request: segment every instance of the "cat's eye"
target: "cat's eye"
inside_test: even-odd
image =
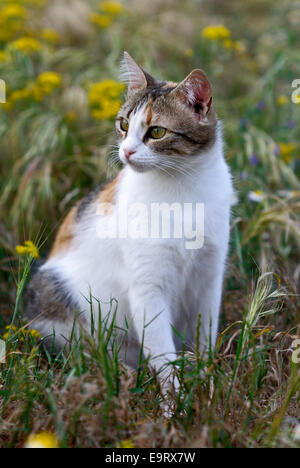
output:
[[[152,127],[149,131],[149,137],[153,138],[154,139],[159,139],[163,138],[166,134],[167,130],[165,128],[161,127]]]
[[[120,127],[122,131],[127,132],[128,132],[129,128],[129,124],[128,120],[127,120],[123,118],[121,118],[120,123]]]

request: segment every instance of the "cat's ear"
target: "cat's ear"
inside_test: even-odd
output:
[[[186,79],[177,86],[173,92],[177,94],[177,96],[185,101],[189,106],[193,108],[200,118],[204,118],[210,110],[212,101],[212,88],[210,83],[205,73],[201,69],[196,69],[190,73]]]
[[[120,79],[128,85],[128,92],[134,92],[142,90],[155,85],[155,79],[141,68],[127,52],[124,52],[123,58],[121,62],[121,70]]]

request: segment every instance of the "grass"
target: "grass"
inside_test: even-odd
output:
[[[84,1],[81,12],[73,17],[70,9],[53,22],[57,2],[16,1],[26,8],[26,18],[6,21],[0,32],[0,76],[7,84],[7,104],[0,106],[0,337],[6,333],[5,326],[14,325],[7,337],[7,363],[0,366],[0,447],[22,447],[30,434],[46,431],[56,434],[62,447],[299,447],[299,408],[300,368],[292,359],[292,343],[300,334],[299,280],[300,274],[300,165],[299,160],[300,106],[291,102],[292,81],[300,77],[298,24],[299,7],[295,1],[248,0],[243,2],[156,0],[151,3],[140,0],[128,0],[118,14],[98,9],[98,2]],[[198,354],[183,354],[175,364],[181,384],[180,398],[173,395],[176,410],[170,421],[164,418],[159,404],[161,400],[157,379],[141,364],[138,374],[124,367],[118,358],[119,348],[113,337],[115,329],[99,329],[98,346],[94,336],[73,337],[67,348],[58,356],[43,351],[22,320],[24,306],[23,292],[30,275],[31,258],[16,255],[15,246],[31,240],[38,244],[43,257],[47,255],[58,226],[72,205],[92,188],[117,172],[110,156],[114,143],[113,120],[101,95],[98,103],[90,99],[92,85],[111,79],[118,81],[118,62],[123,50],[127,50],[147,69],[160,78],[180,80],[194,68],[202,67],[213,81],[215,105],[224,125],[227,158],[234,177],[239,202],[233,207],[231,246],[226,279],[217,349],[205,360]],[[230,33],[230,42],[204,37],[201,32],[209,24],[224,24]],[[14,41],[25,36],[39,41],[38,51],[23,51],[14,46]],[[38,77],[49,71],[57,73],[56,85],[49,83],[43,88]],[[89,19],[92,12],[106,17],[101,27]],[[0,24],[4,14],[2,9],[8,2],[0,0]],[[106,112],[94,113],[96,105]],[[113,109],[118,98],[111,97]]]

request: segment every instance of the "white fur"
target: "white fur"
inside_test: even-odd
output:
[[[199,250],[186,250],[182,239],[99,239],[96,233],[105,221],[93,213],[78,224],[72,244],[68,251],[52,258],[43,266],[43,270],[50,270],[64,279],[74,299],[80,306],[89,330],[90,318],[90,307],[86,299],[91,295],[102,301],[102,315],[108,314],[110,298],[118,299],[117,326],[126,328],[126,317],[130,324],[127,343],[122,354],[129,365],[136,366],[143,335],[145,354],[151,354],[151,364],[158,369],[175,357],[181,349],[181,344],[172,332],[171,323],[186,339],[187,345],[194,350],[198,317],[201,313],[201,323],[200,338],[202,351],[206,350],[210,338],[213,347],[216,341],[224,271],[229,241],[230,206],[233,192],[230,173],[224,160],[221,129],[219,124],[217,141],[211,149],[187,161],[186,170],[182,172],[160,170],[160,159],[143,144],[144,124],[145,117],[141,108],[131,119],[128,136],[120,147],[120,159],[127,164],[123,151],[124,146],[135,151],[131,162],[123,169],[117,189],[116,204],[141,202],[148,206],[154,202],[205,203],[205,246]],[[54,324],[43,322],[43,330],[51,334]],[[70,329],[68,325],[63,334],[68,334]],[[98,307],[95,300],[94,307],[96,312]]]
[[[145,75],[143,71],[136,63],[128,53],[124,51],[124,55],[120,65],[120,80],[128,86],[129,90],[132,88],[143,88],[147,83]]]

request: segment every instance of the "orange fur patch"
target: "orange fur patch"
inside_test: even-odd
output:
[[[68,249],[70,245],[73,238],[73,228],[76,215],[77,211],[77,207],[75,205],[72,209],[67,216],[64,221],[60,228],[58,233],[54,244],[49,256],[49,258],[53,257],[64,251]]]
[[[53,257],[64,251],[68,249],[71,243],[74,236],[74,232],[73,229],[76,222],[77,206],[75,206],[69,213],[65,219],[59,230],[54,244],[49,256],[49,258]],[[97,200],[101,203],[105,203],[109,204],[113,203],[115,196],[116,192],[116,188],[119,180],[119,175],[116,178],[106,185],[102,191],[98,194]]]
[[[146,113],[147,111],[147,113],[146,123],[149,127],[152,120],[153,115],[152,108],[152,102],[149,102],[145,110]]]
[[[178,83],[173,82],[169,81],[163,86],[163,88],[176,87],[178,86]]]
[[[119,174],[117,177],[107,184],[106,184],[104,188],[100,193],[98,199],[100,203],[103,203],[112,204],[114,201],[116,193],[116,189],[119,181]]]

